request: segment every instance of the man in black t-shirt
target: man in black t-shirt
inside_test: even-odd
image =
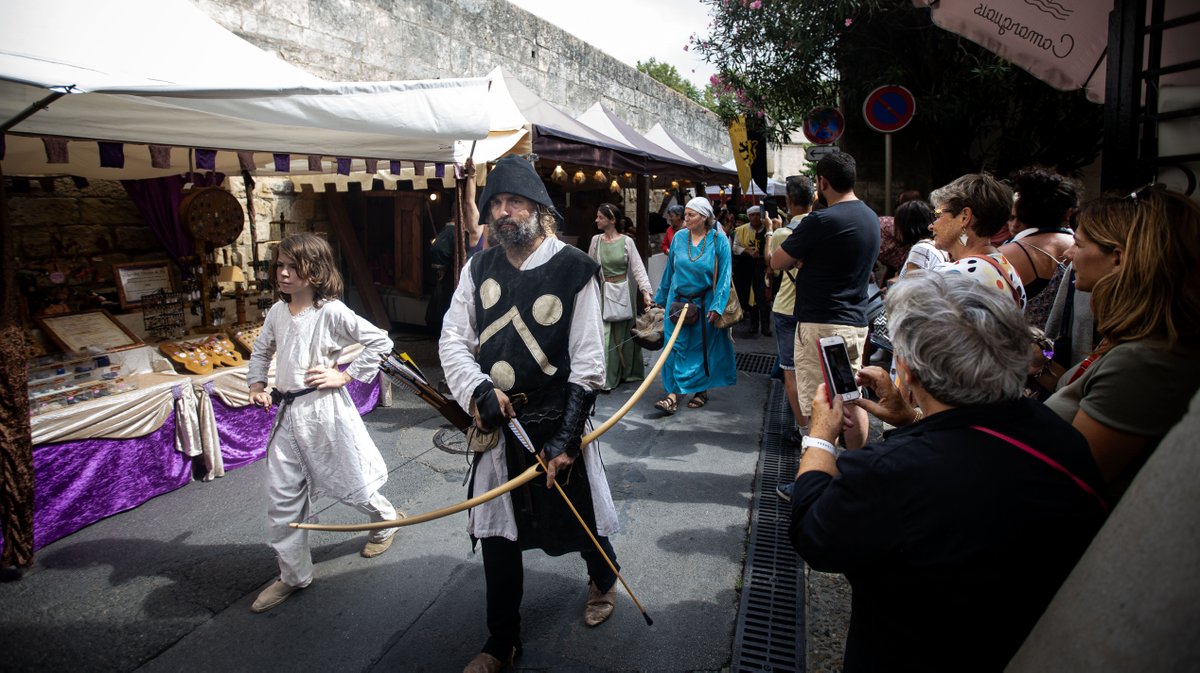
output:
[[[799,405],[804,417],[795,420],[803,429],[808,423],[812,399],[818,385],[823,382],[823,372],[817,345],[819,338],[838,335],[845,338],[853,370],[857,374],[867,334],[866,312],[869,274],[880,249],[880,232],[877,215],[855,195],[853,189],[856,177],[856,161],[848,154],[840,152],[824,156],[816,165],[817,188],[829,206],[808,215],[770,259],[772,268],[780,270],[798,268],[795,314],[799,324],[796,332],[795,367]],[[867,414],[854,405],[850,409],[851,425],[845,431],[846,448],[859,448],[866,442]]]

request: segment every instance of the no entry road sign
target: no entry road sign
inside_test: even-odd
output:
[[[837,141],[841,136],[845,127],[845,120],[838,109],[830,107],[814,108],[809,114],[803,125],[803,133],[810,142],[820,145],[826,145]]]
[[[886,85],[877,88],[868,95],[864,103],[863,111],[865,120],[869,126],[878,131],[886,133],[894,132],[903,128],[912,120],[915,110],[915,101],[911,92],[902,86],[894,85]]]

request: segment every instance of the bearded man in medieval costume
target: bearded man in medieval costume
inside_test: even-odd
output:
[[[506,667],[520,652],[520,607],[523,589],[522,551],[536,548],[554,556],[580,551],[590,579],[584,622],[591,627],[606,621],[614,609],[616,576],[552,486],[556,478],[615,564],[615,556],[607,536],[617,531],[617,518],[596,443],[581,448],[581,438],[605,373],[597,263],[579,250],[546,233],[554,226],[551,199],[530,163],[512,155],[498,161],[480,198],[480,216],[487,219],[494,246],[472,257],[463,271],[445,319],[440,344],[441,365],[454,398],[472,414],[479,433],[497,433],[496,447],[476,454],[469,495],[473,496],[500,485],[537,462],[507,426],[509,417],[518,419],[549,466],[547,476],[470,510],[468,532],[482,547],[486,586],[488,640],[463,673],[492,673]]]

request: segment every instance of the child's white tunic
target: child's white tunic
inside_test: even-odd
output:
[[[310,367],[335,367],[343,348],[361,343],[363,350],[345,372],[358,381],[369,383],[378,375],[380,361],[394,346],[387,333],[368,322],[339,301],[333,300],[292,317],[287,303],[279,301],[270,309],[253,347],[247,379],[248,383],[265,382],[272,355],[276,356],[275,388],[284,393],[306,389],[305,374]],[[342,387],[319,390],[296,398],[286,408],[293,438],[303,464],[312,499],[328,496],[352,503],[365,503],[387,480],[386,466],[346,389]]]

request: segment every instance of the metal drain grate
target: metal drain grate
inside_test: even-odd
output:
[[[743,576],[743,586],[735,633],[731,671],[780,671],[801,672],[805,670],[804,564],[792,548],[787,533],[791,506],[775,494],[776,485],[793,478],[798,466],[797,452],[782,447],[781,434],[793,421],[780,381],[772,381],[768,399],[748,547]]]
[[[735,354],[735,365],[737,370],[753,374],[758,374],[769,375],[774,368],[777,358],[775,354],[759,353],[747,353],[739,352]]]

